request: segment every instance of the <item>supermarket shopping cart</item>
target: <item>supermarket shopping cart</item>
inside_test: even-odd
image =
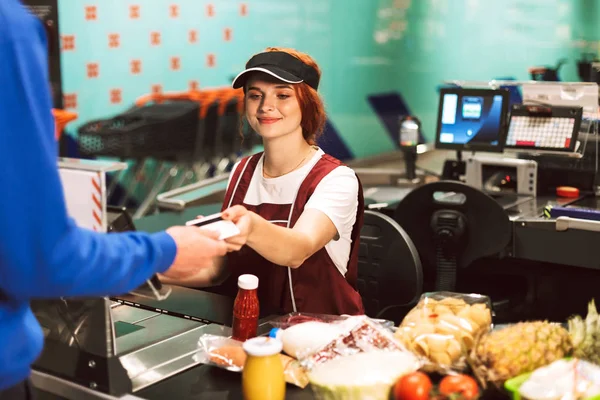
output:
[[[121,205],[125,204],[129,197],[134,197],[139,194],[144,195],[153,191],[156,186],[164,185],[169,178],[168,164],[191,163],[195,156],[194,152],[198,129],[199,106],[197,102],[183,99],[178,99],[151,103],[133,108],[112,118],[88,122],[79,129],[79,149],[82,156],[94,156],[115,157],[124,160],[132,160],[133,168],[128,169],[123,176],[114,177],[109,192],[113,191],[118,179],[127,192],[121,200]],[[156,164],[156,168],[148,168],[152,163]]]
[[[224,87],[184,92],[148,94],[137,99],[132,109],[116,117],[101,121],[93,121],[80,129],[80,149],[83,155],[116,157],[133,160],[133,167],[122,176],[114,177],[108,189],[109,195],[113,193],[118,181],[126,190],[126,195],[122,197],[120,205],[125,205],[130,197],[139,197],[143,199],[134,214],[135,220],[149,212],[154,206],[157,195],[162,191],[175,189],[229,171],[235,161],[246,151],[251,148],[254,142],[252,133],[246,134],[243,139],[239,137],[243,107],[243,91]],[[178,109],[181,115],[174,111]]]

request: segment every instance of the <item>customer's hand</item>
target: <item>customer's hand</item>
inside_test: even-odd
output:
[[[176,226],[165,230],[174,240],[177,246],[177,253],[174,261],[172,265],[163,275],[169,278],[176,279],[184,279],[195,275],[203,269],[212,267],[214,264],[214,259],[220,256],[224,256],[227,251],[227,246],[225,242],[218,240],[219,233],[200,229],[192,226]]]
[[[223,211],[222,216],[224,220],[229,220],[236,224],[241,233],[226,240],[229,249],[238,250],[245,245],[252,231],[254,218],[257,215],[248,210],[244,207],[240,205],[236,205]]]

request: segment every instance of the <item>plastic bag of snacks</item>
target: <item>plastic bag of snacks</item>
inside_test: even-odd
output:
[[[242,342],[227,337],[208,334],[199,337],[198,350],[194,357],[195,361],[236,372],[242,372],[247,356],[242,347]],[[304,369],[296,360],[284,354],[279,354],[284,368],[284,375],[287,382],[302,388],[306,387],[308,383],[308,378]]]
[[[448,292],[433,292],[422,295],[418,304],[408,313],[395,333],[394,336],[410,350],[426,359],[424,370],[444,372],[449,370],[462,371],[467,368],[467,354],[472,348],[478,336],[489,331],[492,326],[492,319],[491,302],[489,297],[475,294],[464,294]]]

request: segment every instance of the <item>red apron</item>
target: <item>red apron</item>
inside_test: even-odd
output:
[[[362,300],[356,288],[360,232],[363,222],[364,198],[359,180],[357,217],[351,235],[352,241],[346,276],[342,276],[324,247],[307,259],[300,267],[295,269],[279,266],[265,259],[248,246],[244,246],[240,251],[228,254],[227,266],[231,274],[223,287],[232,295],[237,289],[236,283],[239,275],[248,273],[256,275],[259,279],[258,294],[262,310],[287,313],[295,311],[312,313],[357,315],[364,314]],[[243,158],[234,172],[223,205],[223,210],[231,206],[240,204],[269,221],[278,225],[292,228],[302,213],[305,205],[321,180],[342,163],[329,155],[323,155],[301,184],[293,204],[261,204],[257,206],[245,204],[244,199],[254,172],[262,153]]]

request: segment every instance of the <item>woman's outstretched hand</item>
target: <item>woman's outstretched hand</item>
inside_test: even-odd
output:
[[[230,251],[236,251],[241,249],[246,243],[252,231],[253,222],[255,215],[253,212],[249,211],[244,207],[240,205],[231,207],[222,212],[223,219],[232,221],[238,228],[240,230],[240,234],[229,238],[225,240]]]

